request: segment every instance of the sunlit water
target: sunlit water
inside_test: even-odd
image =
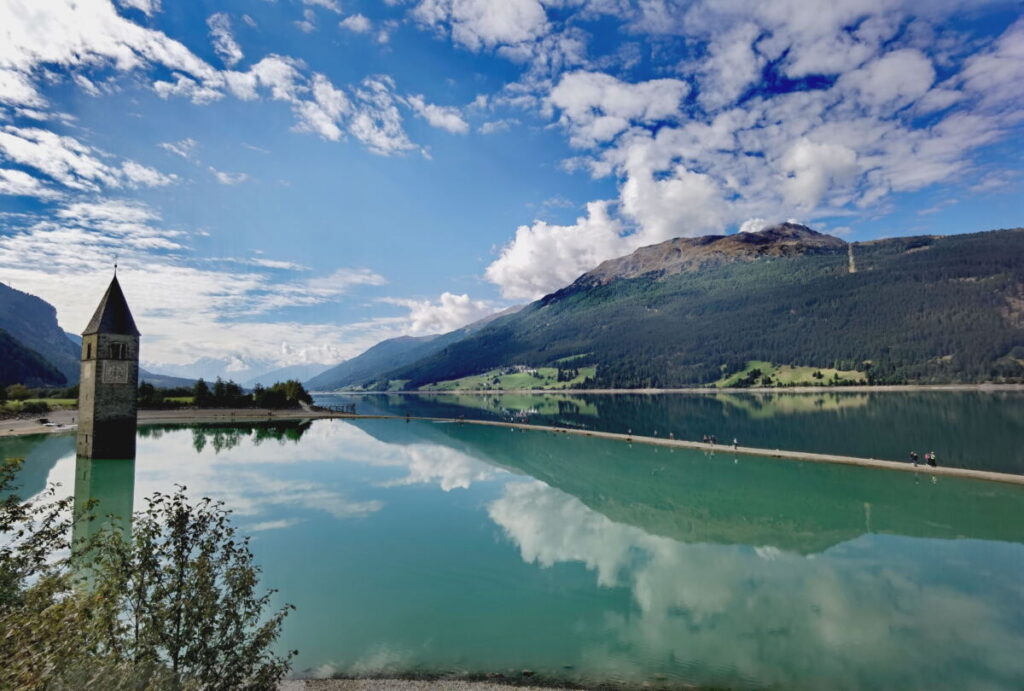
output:
[[[279,648],[299,650],[297,676],[423,672],[533,673],[569,681],[752,688],[1022,688],[1024,680],[1024,487],[849,467],[655,448],[580,437],[464,425],[392,420],[326,420],[274,429],[151,428],[140,431],[134,486],[136,509],[150,493],[184,483],[191,494],[223,498],[253,542],[266,586],[280,589],[278,601],[294,603]],[[74,488],[75,462],[72,437],[0,440],[0,455],[28,457],[22,478],[26,493],[39,491],[48,480]],[[102,468],[96,466],[93,492],[132,486],[115,472],[105,489]]]

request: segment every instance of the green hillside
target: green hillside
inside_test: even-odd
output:
[[[501,317],[512,314],[519,310],[521,306],[515,306],[489,316],[456,330],[444,334],[415,337],[406,336],[384,340],[355,357],[340,363],[305,382],[306,388],[316,391],[328,391],[346,388],[357,388],[372,383],[385,390],[399,385],[404,386],[405,382],[389,382],[381,377],[388,371],[414,363],[439,351],[446,347],[463,339]]]
[[[724,247],[726,238],[703,238],[687,242],[700,248],[700,258],[675,272],[652,270],[615,277],[610,266],[532,304],[412,364],[398,367],[375,378],[379,382],[407,379],[406,388],[414,389],[514,365],[536,368],[549,365],[562,358],[587,353],[573,365],[597,367],[593,387],[674,387],[721,382],[757,360],[783,365],[861,373],[870,383],[1024,381],[1024,230],[1018,229],[941,237],[902,237],[854,245],[858,272],[850,274],[846,243],[822,243],[820,234],[801,229],[809,241],[806,252],[788,236],[784,251],[772,253],[763,243],[748,251],[743,243],[732,241],[725,252],[709,252],[717,241]]]
[[[447,342],[439,342],[440,336],[425,336],[423,337],[403,337],[390,339],[380,342],[360,355],[339,364],[308,380],[305,384],[308,389],[322,391],[335,390],[355,385],[367,380],[374,380],[383,372],[401,365],[412,363],[443,348]],[[448,342],[456,341],[460,335]]]

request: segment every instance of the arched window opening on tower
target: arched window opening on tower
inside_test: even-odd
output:
[[[86,359],[91,359],[92,357],[92,347],[91,343],[86,345]]]
[[[127,344],[121,343],[111,344],[111,359],[120,360],[128,359],[128,349]]]

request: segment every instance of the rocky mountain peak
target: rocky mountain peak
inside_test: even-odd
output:
[[[608,260],[578,279],[576,284],[582,286],[606,284],[614,280],[632,278],[654,273],[664,276],[697,270],[708,265],[739,261],[753,261],[763,257],[785,257],[812,254],[826,254],[846,252],[846,243],[841,239],[815,231],[806,226],[793,223],[781,223],[756,232],[737,233],[732,235],[711,235],[692,238],[676,238],[654,245],[639,248],[630,255]]]

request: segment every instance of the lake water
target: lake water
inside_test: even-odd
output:
[[[406,394],[318,395],[317,402],[329,405],[356,404],[358,412],[492,419],[528,418],[536,423],[653,436],[673,436],[698,442],[704,434],[715,434],[723,445],[737,439],[741,445],[759,448],[818,452],[891,460],[906,460],[911,452],[935,451],[942,465],[1024,474],[1024,391],[843,392],[833,390],[810,394],[793,393],[645,394],[614,395],[594,394]]]
[[[93,464],[78,488],[113,503],[132,493],[136,509],[146,495],[184,483],[191,494],[217,497],[228,503],[264,569],[263,583],[298,608],[287,619],[280,649],[298,648],[297,676],[423,672],[520,674],[524,668],[553,679],[661,686],[692,684],[733,688],[969,688],[1020,689],[1024,675],[1024,487],[906,473],[685,450],[672,451],[590,438],[454,424],[391,420],[325,420],[272,427],[165,427],[140,429],[137,461]],[[29,494],[56,480],[73,489],[77,468],[71,436],[0,440],[0,455],[28,458],[21,479]],[[1015,449],[1011,439],[993,440],[989,433],[981,457],[1006,464],[992,449]],[[743,408],[751,436],[759,418]],[[776,413],[793,429],[789,416],[827,413]],[[997,419],[1020,422],[1007,412]]]

